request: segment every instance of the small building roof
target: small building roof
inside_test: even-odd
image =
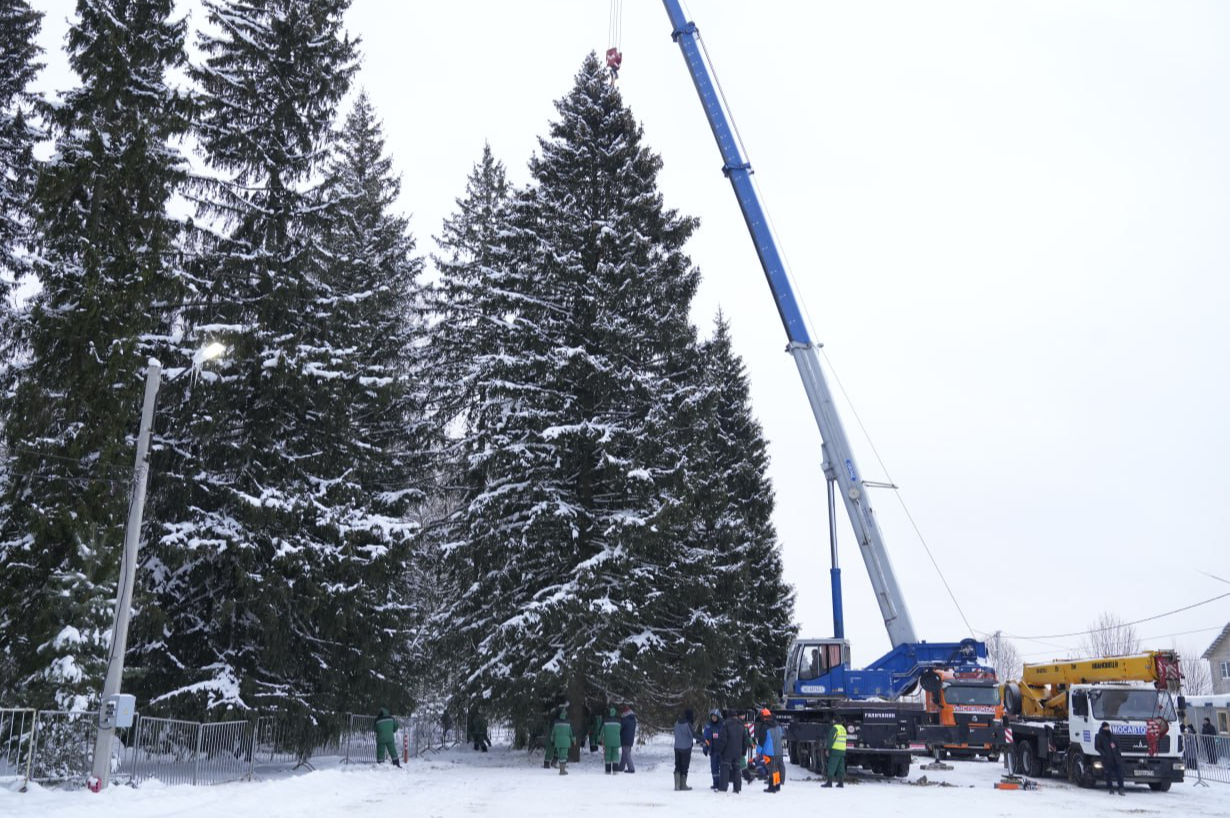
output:
[[[1212,654],[1230,637],[1230,624],[1227,624],[1205,652],[1201,656],[1202,659],[1209,659]]]

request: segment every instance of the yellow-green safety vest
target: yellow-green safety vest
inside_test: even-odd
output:
[[[832,745],[830,749],[833,751],[845,751],[847,742],[847,732],[844,726],[838,724],[834,726],[834,735]]]

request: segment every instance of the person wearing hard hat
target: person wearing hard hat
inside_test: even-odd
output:
[[[772,713],[766,708],[762,708],[759,713],[755,734],[757,755],[763,760],[768,785],[764,792],[773,793],[779,792],[784,778],[784,749],[781,728]]]

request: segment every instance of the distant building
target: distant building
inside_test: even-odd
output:
[[[1230,694],[1230,623],[1226,626],[1202,655],[1202,658],[1209,662],[1212,678],[1213,694]]]

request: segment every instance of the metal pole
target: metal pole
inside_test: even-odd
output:
[[[160,362],[152,358],[148,362],[145,394],[138,437],[134,474],[117,597],[108,669],[100,703],[100,712],[108,697],[120,692],[123,671],[134,582],[148,475],[148,454],[157,394],[160,385],[162,368]],[[95,744],[92,775],[98,791],[108,786],[110,774],[110,762],[115,729],[99,727]]]

